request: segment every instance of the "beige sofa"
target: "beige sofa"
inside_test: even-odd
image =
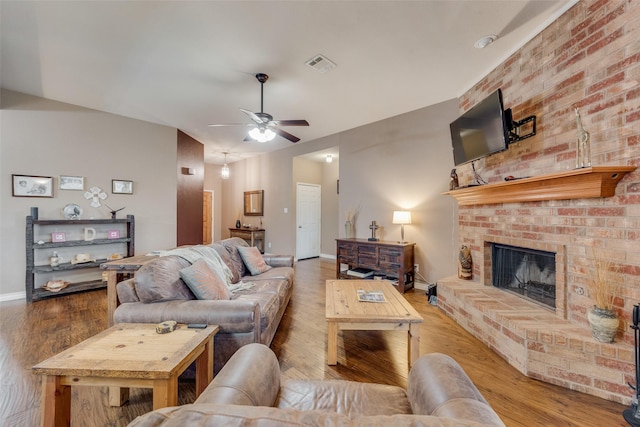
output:
[[[162,256],[141,268],[132,279],[118,283],[116,287],[119,304],[114,313],[114,323],[158,323],[173,319],[179,323],[202,323],[220,325],[220,330],[214,338],[214,372],[218,372],[240,346],[251,343],[270,344],[275,334],[292,294],[294,277],[294,256],[284,255],[263,255],[264,262],[272,267],[268,271],[255,275],[250,275],[238,250],[239,246],[249,247],[241,238],[231,238],[205,246],[214,250],[231,271],[233,285],[241,281],[250,285],[247,289],[236,291],[229,300],[198,300],[180,277],[180,270],[191,265],[188,260],[176,255]]]
[[[289,380],[280,385],[280,368],[274,353],[266,345],[250,344],[238,350],[194,404],[159,409],[139,417],[130,423],[129,427],[240,426],[400,426],[473,427],[505,426],[458,364],[448,356],[436,353],[422,356],[410,370],[407,390],[394,386],[336,380]]]

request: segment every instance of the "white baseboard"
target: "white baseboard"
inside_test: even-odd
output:
[[[24,299],[26,299],[26,292],[13,292],[15,293],[10,293],[0,294],[0,302]]]
[[[336,255],[326,254],[321,253],[320,256],[320,258],[324,258],[331,259],[335,260],[336,259]]]

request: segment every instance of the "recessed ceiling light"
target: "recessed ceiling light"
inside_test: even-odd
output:
[[[498,39],[498,35],[488,35],[478,39],[473,46],[479,49],[482,49],[489,45]]]

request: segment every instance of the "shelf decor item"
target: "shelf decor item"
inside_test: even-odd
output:
[[[65,233],[61,232],[55,232],[51,233],[51,241],[54,242],[65,242],[66,240]]]
[[[75,204],[66,204],[62,211],[65,218],[70,220],[73,219],[80,219],[81,216],[83,212],[82,208],[79,205]]]
[[[17,197],[53,197],[53,178],[45,176],[37,176],[12,174],[12,196]]]

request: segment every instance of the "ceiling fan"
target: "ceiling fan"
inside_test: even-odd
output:
[[[269,76],[263,73],[259,73],[254,75],[261,85],[261,97],[260,112],[254,112],[240,108],[241,111],[248,115],[254,123],[246,124],[211,124],[210,127],[225,126],[252,126],[247,137],[243,140],[250,141],[267,142],[272,140],[278,135],[294,143],[299,142],[299,138],[281,129],[280,126],[310,126],[306,120],[273,120],[273,116],[267,113],[263,112],[263,91],[264,83],[268,80]]]

